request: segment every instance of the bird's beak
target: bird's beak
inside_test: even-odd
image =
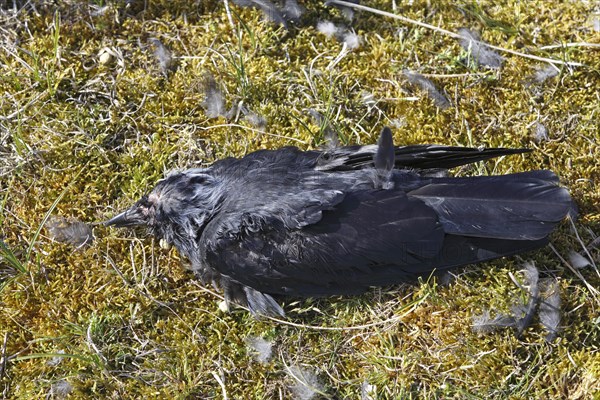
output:
[[[135,206],[119,214],[108,220],[103,222],[104,226],[127,227],[137,226],[145,224],[143,219],[138,211]]]

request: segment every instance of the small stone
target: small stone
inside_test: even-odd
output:
[[[163,238],[164,239],[160,239],[159,244],[160,248],[161,248],[165,250],[169,250],[171,248],[171,244],[169,243]]]
[[[111,51],[106,48],[104,48],[99,51],[98,55],[98,59],[99,63],[103,65],[107,65],[111,63],[112,62],[114,58]]]
[[[221,310],[223,312],[229,312],[229,306],[227,302],[225,301],[220,301],[218,305],[219,310]]]

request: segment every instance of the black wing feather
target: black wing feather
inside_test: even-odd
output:
[[[404,168],[425,169],[447,169],[489,159],[496,157],[529,152],[529,149],[517,149],[497,148],[483,149],[435,145],[413,145],[409,146],[399,146],[394,148],[394,167],[400,169]],[[345,171],[373,167],[373,156],[377,150],[377,146],[349,146],[339,148],[328,154],[328,163],[320,168],[326,170]]]

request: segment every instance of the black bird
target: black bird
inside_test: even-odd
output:
[[[154,189],[131,207],[104,223],[119,227],[145,225],[156,236],[173,245],[191,261],[193,271],[206,283],[212,283],[223,288],[226,299],[247,307],[255,314],[283,316],[284,312],[272,296],[282,295],[311,297],[361,293],[372,287],[404,282],[439,271],[531,250],[545,245],[552,230],[574,207],[568,191],[560,186],[556,175],[550,171],[535,171],[499,176],[447,177],[446,169],[495,157],[526,152],[522,149],[482,149],[429,145],[394,147],[390,129],[385,127],[377,145],[339,147],[321,151],[302,151],[294,147],[257,151],[242,158],[223,159],[206,168],[173,173],[159,182]]]

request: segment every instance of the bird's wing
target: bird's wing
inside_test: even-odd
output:
[[[420,266],[430,270],[430,261],[438,257],[444,241],[444,232],[435,212],[420,200],[408,197],[402,191],[371,190],[347,194],[334,208],[322,210],[322,217],[314,223],[290,230],[281,224],[262,224],[254,229],[229,230],[230,221],[214,220],[206,230],[203,240],[206,247],[205,257],[208,264],[228,280],[264,293],[314,296],[331,294],[360,293],[370,286],[390,284],[412,279],[423,272]]]
[[[524,153],[531,150],[525,149],[491,148],[485,149],[437,145],[412,145],[408,146],[398,146],[394,148],[394,168],[435,169],[447,169],[501,156]],[[340,147],[323,153],[318,162],[317,169],[327,171],[340,171],[361,169],[373,166],[374,155],[378,153],[378,145],[366,145],[364,146],[352,146]]]

